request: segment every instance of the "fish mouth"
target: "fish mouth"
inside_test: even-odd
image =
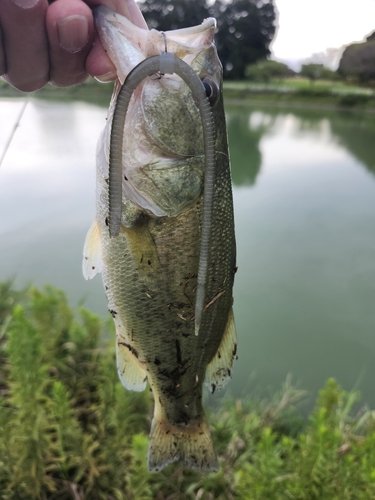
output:
[[[148,30],[140,28],[133,24],[129,19],[105,6],[101,5],[93,9],[95,24],[103,27],[103,21],[110,23],[116,24],[120,22],[126,24],[129,29],[135,29],[144,31],[148,31]],[[171,37],[187,37],[189,38],[193,35],[198,35],[212,29],[216,29],[216,18],[209,17],[200,24],[195,26],[173,30],[169,30],[168,33]]]
[[[153,29],[149,30],[138,27],[125,17],[104,6],[100,6],[94,9],[94,15],[95,23],[101,42],[109,57],[116,67],[120,82],[123,83],[128,73],[143,60],[149,57],[154,56],[166,51],[174,53],[178,57],[183,59],[189,55],[189,64],[199,52],[212,46],[216,27],[216,20],[212,17],[204,20],[202,24],[195,26],[170,31],[162,32]]]
[[[176,36],[181,37],[185,37],[183,36],[189,37],[192,35],[198,35],[204,32],[212,29],[216,29],[216,18],[209,17],[203,21],[200,25],[168,31],[168,34],[172,37]]]

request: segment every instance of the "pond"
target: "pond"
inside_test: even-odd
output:
[[[239,341],[239,357],[227,394],[239,397],[264,394],[279,389],[289,373],[294,384],[307,390],[312,398],[328,377],[335,377],[345,389],[359,388],[362,393],[362,401],[375,407],[375,116],[368,114],[292,108],[280,109],[240,104],[226,106],[232,164],[239,270],[236,276],[234,304]],[[72,304],[83,304],[104,316],[107,310],[100,277],[86,283],[81,275],[81,257],[85,234],[94,216],[95,190],[95,151],[97,138],[105,122],[106,108],[80,102],[54,103],[33,99],[28,105],[0,170],[0,281],[15,276],[18,286],[30,282],[40,285],[50,283],[65,290]],[[22,101],[2,99],[1,104],[0,153],[4,147],[21,106]]]

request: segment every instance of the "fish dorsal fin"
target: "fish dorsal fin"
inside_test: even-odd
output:
[[[145,389],[147,382],[147,376],[145,370],[143,370],[137,358],[137,353],[128,340],[122,335],[117,334],[116,349],[117,368],[119,377],[123,386],[127,389],[139,392]]]
[[[205,383],[209,388],[212,393],[217,389],[223,388],[230,379],[233,360],[237,358],[236,351],[237,353],[237,345],[236,332],[232,308],[229,313],[225,331],[219,347],[215,355],[206,368]]]
[[[94,220],[86,236],[83,252],[83,266],[82,264],[83,275],[86,280],[91,279],[98,273],[101,273],[102,269],[102,249],[100,231],[99,226],[96,220]]]

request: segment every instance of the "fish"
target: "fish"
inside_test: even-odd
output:
[[[116,358],[118,374],[122,384],[128,390],[143,391],[148,383],[154,398],[154,413],[150,432],[148,454],[148,470],[157,471],[176,461],[188,468],[199,471],[218,471],[218,462],[202,403],[203,383],[212,392],[223,387],[231,377],[233,360],[237,358],[237,343],[233,312],[233,284],[237,266],[231,176],[222,88],[222,69],[214,42],[216,22],[213,18],[205,19],[199,26],[164,32],[142,29],[134,25],[126,18],[101,5],[95,11],[95,22],[102,44],[116,67],[118,77],[110,104],[106,125],[99,139],[97,150],[96,215],[86,237],[83,254],[83,275],[88,280],[101,272],[109,310],[114,320],[116,332]],[[201,243],[206,214],[204,202],[206,153],[203,125],[197,105],[187,83],[174,73],[158,71],[144,79],[133,91],[121,134],[121,179],[119,227],[117,236],[111,236],[109,229],[109,169],[113,119],[121,87],[134,69],[143,62],[154,56],[168,53],[189,65],[200,79],[206,92],[215,130],[213,188],[210,209],[209,242],[207,248],[202,307],[197,306],[198,274],[203,251]],[[201,317],[197,325],[196,312],[200,308]]]

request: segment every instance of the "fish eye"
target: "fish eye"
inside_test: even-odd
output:
[[[211,79],[206,77],[202,81],[202,83],[205,89],[207,98],[208,98],[210,103],[214,103],[215,102],[218,95],[218,87],[215,82]]]

